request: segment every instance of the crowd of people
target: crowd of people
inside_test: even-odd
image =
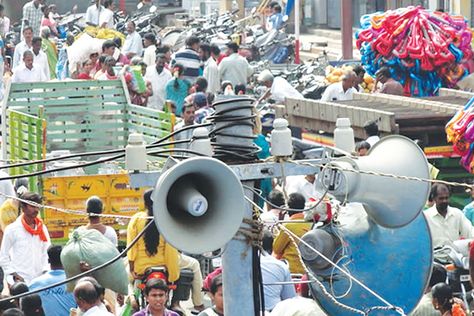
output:
[[[10,74],[12,82],[39,82],[53,80],[115,80],[124,77],[133,104],[174,113],[180,119],[175,129],[202,123],[213,113],[212,102],[220,95],[243,95],[254,71],[245,57],[239,55],[239,45],[233,42],[228,43],[225,50],[191,35],[185,40],[185,47],[177,51],[163,44],[154,33],[139,34],[133,21],[126,24],[126,36],[103,41],[101,49],[90,54],[76,65],[70,65],[66,49],[74,45],[74,37],[68,34],[64,48],[59,51],[55,45],[56,39],[61,36],[57,26],[60,17],[54,5],[47,5],[44,0],[32,0],[23,7],[22,41],[16,45],[11,61],[5,60],[4,41],[0,40],[0,75]],[[191,299],[194,311],[201,316],[224,315],[222,268],[203,276],[199,261],[179,251],[169,244],[154,225],[149,226],[142,237],[130,249],[124,263],[129,272],[131,290],[128,297],[112,293],[91,276],[77,280],[72,293],[68,292],[65,284],[34,294],[27,295],[18,300],[7,298],[33,290],[39,289],[67,280],[61,256],[62,246],[52,244],[48,229],[39,217],[42,198],[38,193],[28,191],[27,179],[18,179],[14,184],[7,180],[0,181],[0,221],[1,233],[0,258],[1,278],[7,286],[0,298],[0,315],[99,315],[176,316],[183,311],[179,301],[170,300],[169,284],[161,279],[143,280],[149,267],[166,266],[167,282],[177,282],[183,269],[192,270]],[[295,286],[291,283],[295,276],[305,277],[306,270],[301,260],[298,248],[288,234],[283,231],[276,232],[266,229],[263,234],[260,264],[264,286],[265,311],[272,315],[312,315],[316,307],[307,287],[302,284]],[[301,238],[314,224],[305,217],[304,209],[324,195],[317,188],[316,174],[303,176],[290,177],[279,187],[272,181],[262,183],[262,191],[267,200],[266,211],[260,216],[268,229],[274,221],[285,220],[284,227]],[[449,245],[462,238],[474,238],[474,201],[462,211],[448,205],[451,190],[444,184],[435,184],[432,188],[425,215],[431,232],[434,247]],[[463,315],[463,304],[456,300],[443,282],[447,278],[433,271],[430,286],[413,315]],[[359,91],[365,72],[362,67],[355,67],[353,71],[345,72],[341,82],[330,85],[322,96],[322,101],[351,100],[354,92]],[[275,77],[270,70],[259,73],[256,80],[267,89],[259,101],[270,98],[277,102],[284,102],[285,98],[304,98],[301,94],[282,77]],[[92,196],[84,203],[84,208],[89,214],[88,223],[77,230],[97,230],[117,248],[119,239],[115,229],[100,222],[105,203],[98,197]],[[115,4],[112,0],[96,0],[86,11],[85,22],[91,26],[113,29]],[[148,224],[153,213],[152,190],[147,190],[143,197],[145,209],[135,214],[128,224],[126,241],[128,246]],[[403,87],[391,77],[389,68],[381,68],[376,75],[376,82],[380,82],[379,92],[398,95],[403,95]],[[356,146],[356,155],[365,156],[380,138],[376,122],[369,122],[364,128],[368,137]],[[284,21],[279,4],[271,3],[273,13],[266,22],[269,29],[279,29]],[[0,3],[0,35],[3,39],[11,24]],[[267,158],[269,145],[260,134],[256,141],[262,149],[259,158]],[[131,69],[137,69],[144,82],[143,87],[136,87]],[[190,129],[175,136],[176,141],[193,138]],[[84,272],[91,268],[88,262],[76,262]],[[213,303],[207,307],[203,296],[203,288]],[[140,305],[137,288],[147,303]],[[325,221],[330,221],[330,214],[326,214]],[[187,144],[176,144],[181,148]]]

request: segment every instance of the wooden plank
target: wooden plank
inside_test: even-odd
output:
[[[57,133],[48,133],[47,136],[48,140],[69,139],[77,139],[94,138],[117,137],[124,137],[128,136],[128,132],[124,130],[110,129],[105,129],[101,130],[86,130],[79,132]]]
[[[102,87],[122,87],[121,80],[89,80],[85,81],[79,80],[75,81],[67,81],[45,82],[23,83],[12,83],[10,92],[21,91],[25,91],[41,89],[62,89],[70,87],[80,88],[83,87],[93,88]]]
[[[24,107],[36,107],[41,105],[45,106],[45,112],[47,112],[50,106],[57,105],[63,106],[67,105],[71,106],[84,105],[94,105],[101,104],[108,102],[114,102],[120,104],[126,104],[126,100],[124,96],[111,96],[105,99],[91,98],[83,98],[59,99],[42,100],[22,101],[12,101],[8,102],[8,106],[14,108],[14,109]]]
[[[351,125],[358,127],[362,127],[368,120],[376,120],[380,122],[379,127],[383,132],[392,132],[396,129],[395,116],[394,112],[383,111],[375,109],[363,108],[353,106],[339,103],[329,102],[324,102],[316,100],[306,100],[305,108],[300,105],[302,101],[294,99],[287,99],[286,111],[290,121],[294,121],[292,117],[300,117],[315,123],[306,123],[300,127],[322,129],[334,125],[337,119],[343,117],[355,118]],[[324,122],[334,123],[333,124],[323,123]],[[308,106],[311,110],[306,109]],[[301,120],[296,121],[301,122]]]
[[[70,98],[78,99],[76,98],[99,97],[103,97],[107,95],[119,95],[123,94],[123,89],[120,87],[115,87],[104,89],[79,89],[76,87],[71,87],[71,89],[54,89],[50,91],[48,90],[42,92],[30,91],[25,94],[25,92],[14,92],[9,95],[9,100],[26,99],[30,100],[33,98],[42,100],[46,100],[50,98],[57,98],[61,99]]]
[[[128,122],[129,124],[140,125],[147,125],[152,127],[164,129],[171,130],[172,125],[170,122],[155,120],[157,119],[153,119],[142,117],[141,118],[137,118],[129,119]]]
[[[467,99],[469,99],[472,97],[474,97],[474,93],[472,92],[465,91],[459,90],[450,89],[446,88],[440,88],[439,91],[439,96],[454,96],[463,97]]]
[[[132,129],[131,127],[130,130],[134,130],[135,132],[144,133],[148,133],[149,135],[153,135],[158,134],[156,133],[160,131],[167,132],[167,130],[151,128],[150,127],[142,126],[135,125]],[[168,133],[169,135],[169,132]]]
[[[171,121],[172,119],[173,114],[171,114],[140,106],[133,105],[129,105],[127,109],[127,111],[131,114],[137,115],[140,114],[149,117],[158,118],[156,119]]]

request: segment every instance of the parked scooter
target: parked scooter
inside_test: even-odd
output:
[[[473,299],[472,294],[472,286],[470,281],[469,266],[469,243],[473,240],[459,240],[453,242],[454,246],[455,247],[445,246],[434,250],[435,263],[443,264],[447,272],[447,282],[452,288],[454,296],[458,297],[463,300],[466,307],[470,310],[469,306]]]

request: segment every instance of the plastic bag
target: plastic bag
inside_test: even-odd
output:
[[[63,249],[61,254],[61,258],[67,278],[74,276],[80,273],[80,262],[84,261],[94,268],[106,262],[120,254],[111,241],[98,231],[94,229],[76,229],[72,234],[70,239]],[[112,264],[91,274],[102,286],[120,294],[128,294],[128,278],[124,263],[121,259]],[[76,282],[68,282],[68,291],[72,292]]]

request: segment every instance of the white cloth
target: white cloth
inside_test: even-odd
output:
[[[224,58],[220,63],[218,67],[219,73],[219,77],[221,82],[226,81],[230,81],[234,87],[238,84],[247,84],[247,80],[253,73],[253,69],[245,58],[236,53]]]
[[[106,226],[106,229],[103,235],[107,238],[116,246],[118,246],[118,239],[117,234],[113,227],[109,226]]]
[[[151,66],[156,64],[156,47],[155,45],[151,45],[146,48],[145,47],[143,61],[148,65],[146,66]]]
[[[448,206],[446,217],[441,216],[438,212],[435,205],[424,211],[425,217],[426,217],[432,238],[433,248],[445,245],[453,247],[454,246],[453,242],[460,239],[468,239],[474,237],[474,228],[469,220],[464,215],[462,211],[456,208]]]
[[[166,85],[168,81],[172,79],[172,76],[169,70],[165,69],[159,74],[158,73],[155,66],[149,66],[146,71],[145,80],[149,81],[152,86],[152,90],[153,94],[149,98],[147,107],[153,108],[155,109],[162,110],[166,99]]]
[[[114,315],[106,310],[101,309],[99,306],[95,306],[91,308],[81,315],[86,316],[107,316],[112,315],[112,316]]]
[[[23,63],[23,56],[24,52],[29,50],[32,48],[31,47],[27,45],[25,41],[22,41],[16,45],[14,52],[13,63],[12,67],[13,71],[21,64]]]
[[[269,315],[274,316],[307,316],[312,315],[316,316],[321,315],[325,315],[321,309],[318,305],[314,300],[297,296],[297,297],[289,299],[284,300],[278,303]]]
[[[40,50],[38,54],[39,55],[35,55],[33,51],[33,54],[34,58],[33,62],[35,67],[37,67],[42,70],[43,73],[47,81],[48,79],[48,82],[51,78],[50,74],[50,70],[47,56],[44,52]]]
[[[217,94],[220,89],[219,74],[219,72],[217,64],[215,60],[211,57],[204,63],[204,68],[203,75],[206,79],[208,83],[208,84],[207,92],[214,93],[212,94]]]
[[[16,196],[14,188],[11,180],[4,180],[0,181],[0,193],[5,194],[11,196]],[[0,178],[4,178],[9,177],[9,174],[2,170],[0,170]],[[7,199],[8,198],[0,194],[0,205],[2,205]]]
[[[113,29],[114,27],[114,12],[111,10],[107,8],[105,8],[100,12],[99,19],[99,26],[102,26],[105,22],[106,24],[105,28]]]
[[[89,23],[97,26],[99,25],[100,17],[101,12],[106,9],[102,6],[99,6],[99,9],[95,4],[90,6],[89,6],[86,12],[86,16],[85,19],[86,23]]]
[[[380,140],[380,137],[378,136],[371,136],[366,139],[366,142],[370,144],[371,148],[372,147]]]
[[[271,210],[261,213],[260,218],[266,228],[271,229],[279,219],[279,214],[280,210],[275,209],[271,209]],[[289,219],[289,215],[288,214],[284,214],[283,220],[287,220]]]
[[[358,91],[354,88],[352,87],[345,92],[344,91],[342,84],[342,82],[338,82],[332,84],[327,87],[322,96],[321,101],[329,102],[337,100],[339,101],[352,100],[353,98],[353,93]]]
[[[290,176],[286,177],[286,185],[285,187],[287,194],[296,193],[301,193],[305,198],[307,202],[309,198],[318,199],[322,197],[322,193],[318,191],[316,187],[317,179],[312,183],[308,182],[303,175],[301,176]]]
[[[30,284],[33,279],[41,275],[44,271],[48,271],[50,268],[48,261],[47,249],[51,244],[48,231],[45,224],[43,228],[48,239],[47,243],[42,241],[38,235],[33,235],[26,231],[21,221],[23,216],[19,216],[14,222],[6,227],[0,249],[0,265],[3,269],[6,276],[15,272],[25,279],[26,284]]]
[[[11,25],[10,19],[6,16],[4,16],[3,19],[3,28],[4,29],[0,30],[2,38],[3,37],[8,33],[9,33],[10,27],[10,23]]]
[[[138,56],[141,56],[143,49],[142,39],[138,32],[137,33],[136,31],[131,34],[127,34],[122,50],[125,55],[129,53],[133,53]]]
[[[14,73],[12,77],[12,83],[33,82],[39,82],[46,81],[47,79],[43,71],[38,67],[33,64],[33,66],[31,70],[27,68],[24,64],[23,64],[16,68]]]
[[[304,99],[303,95],[290,84],[289,84],[287,80],[281,77],[275,77],[273,83],[271,87],[271,98],[280,104],[283,104],[286,98]]]

